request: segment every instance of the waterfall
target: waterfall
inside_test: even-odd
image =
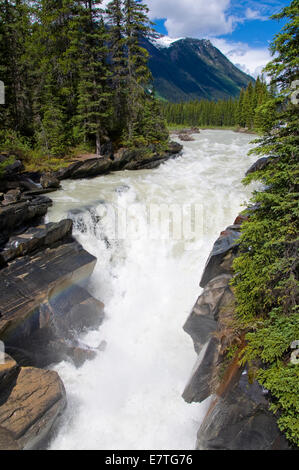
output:
[[[62,190],[50,195],[54,202],[47,218],[52,222],[70,216],[74,222],[74,235],[86,250],[98,258],[97,265],[87,287],[91,294],[105,303],[106,319],[98,331],[90,331],[79,337],[83,342],[94,347],[105,341],[107,345],[105,351],[99,352],[96,358],[77,369],[69,362],[63,362],[55,366],[65,384],[68,398],[68,407],[50,444],[50,449],[157,449],[194,449],[196,433],[208,403],[187,405],[181,397],[196,358],[191,338],[181,329],[200,292],[199,281],[208,255],[220,231],[232,223],[250,196],[251,188],[245,188],[241,183],[244,173],[256,158],[246,156],[251,147],[252,136],[226,131],[205,130],[195,136],[195,141],[186,143],[182,157],[168,161],[157,169],[132,172],[124,171],[87,180],[64,181]]]

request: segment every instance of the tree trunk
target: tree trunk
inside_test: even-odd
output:
[[[97,131],[96,136],[96,153],[97,155],[101,155],[101,148],[100,135],[99,131]]]

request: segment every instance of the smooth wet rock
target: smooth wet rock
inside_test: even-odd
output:
[[[100,157],[98,158],[88,159],[84,161],[78,161],[70,165],[69,167],[59,170],[56,174],[57,179],[60,180],[69,178],[74,179],[86,178],[108,173],[111,169],[111,159],[104,157]]]
[[[0,451],[17,451],[21,450],[19,446],[17,441],[14,439],[13,434],[6,429],[0,426]]]
[[[178,134],[178,138],[182,141],[186,141],[186,142],[190,141],[194,141],[195,139],[189,134]]]
[[[8,205],[17,203],[20,199],[21,195],[21,191],[18,189],[13,189],[4,194],[3,200],[2,203],[3,206],[7,206]]]
[[[22,175],[19,177],[19,181],[20,187],[22,190],[23,191],[33,191],[41,189],[41,185],[40,184],[33,181],[29,176]]]
[[[48,198],[43,196],[31,198],[23,202],[19,202],[15,204],[11,204],[5,207],[0,207],[0,233],[6,234],[10,235],[13,231],[44,216],[49,208],[52,204],[52,201]]]
[[[104,313],[104,304],[88,293],[89,292],[77,285],[72,285],[69,289],[52,297],[49,301],[50,305],[57,317],[59,317],[60,324],[60,328],[66,331],[72,328],[78,332],[82,332],[86,328],[97,328],[103,322],[105,314]]]
[[[113,154],[106,155],[96,158],[89,158],[85,160],[80,160],[73,163],[69,166],[56,172],[55,176],[60,180],[69,178],[74,179],[90,177],[94,177],[102,174],[106,174],[112,171],[125,170],[137,170],[142,169],[155,168],[168,159],[179,155],[183,147],[178,143],[174,142],[170,142],[166,151],[159,154],[154,152],[150,156],[144,155],[144,149],[130,149],[122,148]]]
[[[49,364],[58,363],[62,361],[70,361],[77,367],[81,367],[87,360],[91,360],[95,358],[97,354],[96,350],[84,344],[79,344],[78,341],[72,341],[62,338],[55,338],[49,341],[42,341],[43,336],[40,336],[40,340],[38,344],[35,338],[33,338],[33,344],[30,345],[32,350],[31,354],[33,366],[43,368],[48,366]]]
[[[217,365],[220,349],[220,344],[218,338],[212,337],[208,342],[208,343],[203,350],[203,354],[199,356],[198,360],[192,373],[189,381],[182,395],[184,399],[187,403],[198,402],[202,402],[212,394],[216,385],[218,378],[216,374],[217,370]]]
[[[196,449],[201,450],[285,450],[289,449],[289,445],[279,429],[275,417],[269,410],[269,406],[263,390],[256,382],[249,384],[246,372],[240,376],[239,381],[223,396],[215,397],[198,432]]]
[[[40,179],[40,183],[43,189],[59,189],[61,185],[59,180],[54,174],[50,173],[43,173]]]
[[[14,177],[20,173],[24,168],[24,167],[21,161],[16,159],[15,161],[7,165],[4,169],[4,170],[2,178],[4,181],[5,179]],[[12,159],[12,156],[6,153],[2,152],[0,155],[0,163],[8,162],[11,157]]]
[[[66,396],[63,384],[57,373],[53,371],[39,369],[30,367],[21,368],[16,378],[9,387],[0,393],[0,427],[6,430],[20,449],[33,449],[46,438],[59,415],[62,413],[66,405]]]
[[[257,171],[259,171],[265,169],[269,163],[269,157],[263,157],[259,159],[248,169],[247,173],[246,171],[246,176]]]
[[[0,392],[4,390],[11,381],[17,376],[19,369],[19,367],[17,363],[12,357],[5,353],[4,358],[4,362],[0,364]]]
[[[51,314],[47,313],[43,316],[40,311],[40,306],[45,303],[57,293],[90,276],[96,264],[96,258],[84,250],[81,245],[76,242],[62,244],[55,248],[48,248],[32,256],[27,256],[17,259],[1,270],[0,285],[1,296],[0,301],[0,339],[9,340],[11,344],[18,339],[22,341],[26,337],[30,336],[32,332],[40,328],[47,321],[51,321]]]
[[[205,287],[204,291],[199,297],[194,307],[183,328],[191,337],[193,339],[195,351],[196,351],[198,355],[204,344],[208,342],[212,335],[217,329],[217,320],[219,305],[224,295],[226,290],[230,290],[229,285],[232,275],[224,274],[211,280]]]
[[[66,219],[56,223],[52,223],[40,225],[27,230],[18,236],[11,237],[0,253],[0,266],[18,257],[24,256],[34,251],[43,249],[52,245],[59,241],[71,236],[72,232],[72,220]]]
[[[232,263],[237,253],[238,249],[238,245],[237,241],[240,236],[240,232],[233,230],[228,229],[228,230],[223,231],[218,239],[215,243],[212,251],[208,258],[200,284],[201,287],[205,287],[210,280],[220,275],[225,274],[232,274]]]

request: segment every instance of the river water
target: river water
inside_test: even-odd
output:
[[[49,222],[71,217],[74,221],[74,235],[83,247],[98,258],[97,266],[87,286],[91,294],[105,303],[106,319],[99,330],[86,333],[79,338],[86,344],[95,348],[105,340],[107,344],[105,351],[99,352],[96,358],[77,369],[69,362],[63,362],[55,366],[65,385],[68,398],[68,406],[60,425],[50,444],[50,449],[187,450],[194,449],[197,431],[210,399],[201,404],[187,404],[180,398],[196,360],[191,338],[181,329],[200,293],[199,282],[207,257],[219,233],[234,221],[244,202],[248,201],[252,188],[244,188],[241,182],[245,172],[257,158],[246,156],[251,147],[252,136],[227,131],[205,130],[195,136],[195,142],[185,142],[183,156],[166,162],[155,170],[125,171],[90,179],[62,182],[63,189],[50,195],[54,203],[48,215]]]

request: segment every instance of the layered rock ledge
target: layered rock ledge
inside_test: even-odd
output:
[[[9,450],[32,449],[40,445],[47,436],[53,425],[58,417],[63,411],[66,405],[66,393],[62,382],[56,372],[47,370],[43,370],[31,367],[19,367],[15,361],[6,354],[4,364],[0,364],[0,377],[5,379],[0,381],[0,449]]]
[[[76,161],[66,168],[64,168],[56,172],[55,176],[58,180],[69,179],[76,179],[90,177],[94,177],[99,175],[121,170],[136,170],[157,168],[161,164],[170,158],[174,158],[180,155],[183,148],[179,143],[174,142],[170,142],[167,150],[162,153],[158,153],[153,150],[150,154],[146,154],[143,149],[138,149],[132,150],[124,148],[119,149],[117,152],[109,151],[103,156],[94,158],[92,157]]]
[[[78,339],[78,334],[88,328],[97,328],[104,319],[104,304],[91,296],[82,284],[92,274],[97,260],[72,238],[72,220],[63,220],[58,223],[44,224],[44,217],[52,201],[41,194],[51,191],[59,186],[60,182],[51,175],[29,175],[21,174],[22,168],[21,162],[17,162],[6,168],[5,178],[0,180],[0,213],[0,340],[5,343],[5,359],[2,363],[2,342],[0,346],[0,450],[12,450],[39,448],[45,441],[55,422],[66,406],[66,396],[63,384],[57,373],[45,369],[51,364],[64,360],[70,361],[78,368],[86,361],[95,357],[99,350],[85,346]]]

